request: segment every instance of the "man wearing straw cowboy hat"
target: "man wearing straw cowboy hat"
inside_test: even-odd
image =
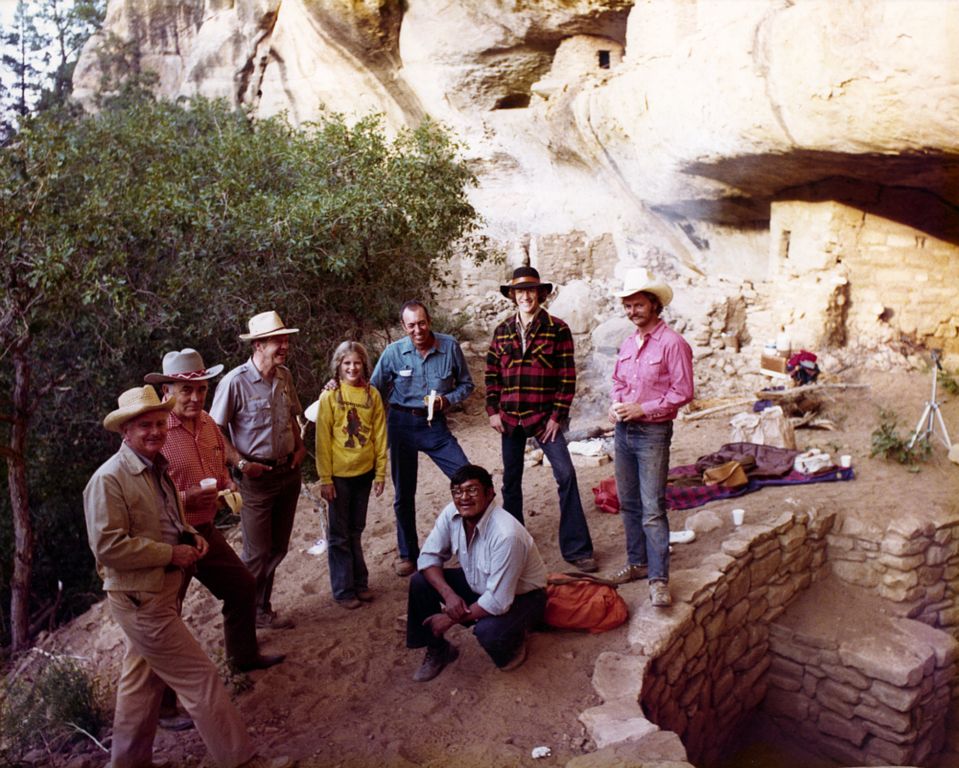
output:
[[[626,539],[627,563],[612,579],[619,584],[648,577],[652,604],[660,608],[672,604],[668,584],[669,556],[669,530],[665,499],[673,421],[681,407],[692,400],[694,391],[691,347],[659,317],[671,300],[674,292],[667,284],[649,275],[645,269],[629,269],[625,276],[623,289],[617,293],[627,316],[638,329],[620,347],[613,374],[609,419],[615,423],[615,466],[617,490]]]
[[[184,504],[186,520],[208,541],[209,552],[197,565],[195,576],[213,595],[223,602],[224,642],[227,659],[241,671],[268,668],[283,661],[284,655],[260,655],[256,635],[256,580],[214,524],[220,490],[229,492],[235,487],[227,471],[225,439],[213,420],[204,409],[210,380],[222,373],[223,365],[206,368],[201,355],[194,349],[167,352],[162,361],[162,373],[151,373],[144,377],[147,383],[161,385],[164,401],[172,400],[176,403],[168,416],[168,436],[162,452],[169,464],[169,472]]]
[[[287,553],[301,485],[301,463],[307,453],[295,417],[302,412],[289,369],[285,366],[291,337],[299,329],[286,327],[275,310],[256,314],[248,321],[249,332],[238,337],[252,343],[252,354],[249,360],[226,374],[216,389],[210,415],[223,432],[227,442],[227,450],[235,460],[234,467],[240,474],[240,491],[243,498],[241,521],[244,541],[242,559],[256,579],[257,627],[285,629],[295,626],[289,618],[282,618],[272,609],[271,596],[276,569]]]
[[[160,701],[165,685],[172,687],[195,722],[200,735],[215,762],[225,768],[283,766],[291,764],[285,757],[270,761],[256,756],[256,749],[214,666],[180,618],[180,593],[185,571],[208,553],[208,543],[185,521],[179,495],[167,472],[167,463],[161,453],[167,434],[167,418],[176,401],[161,402],[151,385],[126,390],[118,399],[118,408],[104,417],[104,428],[124,435],[120,449],[96,471],[84,490],[84,507],[89,543],[103,581],[111,614],[127,637],[127,648],[118,685],[111,751],[111,768],[132,768],[151,765]]]
[[[576,386],[573,337],[566,323],[548,313],[541,305],[552,290],[552,284],[542,282],[536,268],[523,266],[514,270],[511,282],[501,286],[501,292],[516,304],[517,312],[496,327],[487,355],[485,372],[486,407],[491,427],[501,435],[503,462],[503,507],[524,523],[522,482],[527,438],[534,438],[549,460],[558,489],[560,510],[559,539],[562,558],[583,572],[597,571],[590,534],[579,494],[577,479],[562,428],[567,421]]]

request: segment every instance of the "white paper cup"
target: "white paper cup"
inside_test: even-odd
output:
[[[206,490],[211,488],[215,489],[217,486],[217,480],[211,477],[202,479],[199,484],[201,488]]]
[[[840,455],[840,464],[842,468],[851,468],[852,464],[852,459],[851,455]]]
[[[734,525],[737,526],[742,525],[744,520],[745,510],[741,508],[737,508],[732,510],[732,517]]]

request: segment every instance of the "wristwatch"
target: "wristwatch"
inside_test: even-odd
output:
[[[249,462],[245,459],[241,458],[236,464],[237,469],[242,473]]]

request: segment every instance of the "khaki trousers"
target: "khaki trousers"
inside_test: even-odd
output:
[[[127,649],[118,686],[112,745],[112,768],[142,768],[150,766],[161,698],[166,684],[172,688],[191,717],[213,760],[224,768],[235,768],[255,756],[256,749],[212,662],[180,618],[178,597],[183,576],[180,570],[167,572],[161,592],[107,592],[111,613],[127,637]]]

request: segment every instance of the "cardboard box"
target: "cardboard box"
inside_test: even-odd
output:
[[[789,378],[786,370],[787,358],[783,356],[777,355],[761,354],[760,372],[764,374],[775,377],[784,378]]]

